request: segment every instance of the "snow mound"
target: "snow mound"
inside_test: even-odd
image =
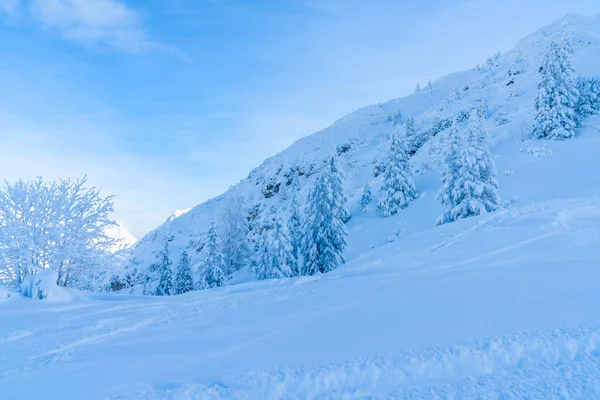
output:
[[[58,278],[58,274],[57,271],[51,270],[45,270],[38,273],[27,276],[22,283],[20,290],[22,295],[29,298],[42,300],[53,296],[61,291],[56,282]]]

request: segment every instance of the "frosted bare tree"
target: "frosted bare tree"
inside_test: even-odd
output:
[[[86,187],[87,177],[74,181],[68,180],[55,180],[47,183],[40,178],[32,181],[19,180],[13,183],[5,182],[5,186],[0,190],[0,282],[13,287],[18,286],[27,275],[46,269],[52,269],[58,272],[58,284],[88,289],[99,289],[110,274],[110,269],[114,261],[108,250],[116,244],[117,240],[106,235],[104,228],[117,225],[109,216],[113,209],[113,196],[101,197],[99,189]]]

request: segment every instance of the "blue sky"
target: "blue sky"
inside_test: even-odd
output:
[[[287,147],[295,140],[323,128],[357,108],[411,93],[415,85],[457,70],[470,68],[495,52],[509,49],[518,39],[568,13],[600,13],[598,0],[545,1],[541,0],[411,1],[387,0],[0,0],[0,175],[6,179],[42,177],[78,177],[87,173],[91,183],[116,196],[116,219],[138,237],[164,221],[173,210],[195,205],[219,194],[243,178],[265,158]]]

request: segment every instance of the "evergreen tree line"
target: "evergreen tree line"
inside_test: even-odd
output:
[[[287,219],[282,210],[276,210],[262,222],[258,238],[252,247],[249,238],[249,229],[247,215],[242,198],[234,198],[227,206],[224,219],[225,227],[222,241],[217,231],[216,222],[212,220],[203,251],[204,257],[194,275],[189,254],[183,250],[178,264],[174,267],[169,257],[168,240],[147,274],[157,278],[157,285],[150,276],[145,277],[144,293],[162,296],[180,294],[191,291],[224,286],[233,273],[246,266],[251,266],[257,279],[274,279],[330,272],[345,262],[343,253],[347,245],[346,239],[347,231],[345,224],[351,216],[345,206],[347,199],[343,189],[343,175],[339,168],[335,156],[330,156],[309,193],[305,209],[301,210],[297,180]],[[155,283],[156,289],[151,288]]]
[[[474,108],[471,113],[465,130],[461,132],[457,119],[453,121],[449,131],[442,162],[441,182],[442,186],[435,197],[447,210],[435,221],[438,225],[464,218],[495,211],[501,206],[494,162],[486,143],[486,132],[483,121],[485,115],[480,108]],[[413,180],[409,159],[420,146],[419,137],[415,130],[413,121],[410,117],[404,124],[400,131],[393,135],[380,196],[377,206],[380,213],[383,217],[393,216],[406,207],[419,196]],[[373,195],[369,182],[364,187],[360,202],[361,210],[366,213],[368,204],[372,201]]]

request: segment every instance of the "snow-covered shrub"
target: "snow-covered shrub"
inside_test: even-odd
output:
[[[462,97],[459,89],[458,88],[454,88],[452,91],[451,95],[446,98],[447,102],[450,103],[454,103],[460,100],[461,100]]]
[[[504,125],[510,122],[506,112],[499,112],[495,119],[495,125],[498,126]]]
[[[336,146],[336,152],[338,156],[340,156],[345,153],[346,153],[351,150],[352,147],[351,144],[347,143],[343,143]]]
[[[397,112],[389,114],[386,119],[386,123],[390,124],[391,126],[395,126],[401,124],[403,119],[402,120],[402,115],[401,111],[397,111]]]
[[[543,145],[532,145],[527,147],[526,152],[536,157],[539,157],[547,155],[553,154],[553,150],[548,147],[549,146]]]
[[[512,87],[507,98],[507,100],[510,100],[520,96],[523,94],[519,89]]]
[[[432,127],[426,132],[431,137],[435,136],[439,133],[451,127],[454,122],[461,123],[469,119],[470,114],[471,110],[461,110],[454,115],[454,116],[442,119],[435,117]]]
[[[413,174],[416,174],[425,175],[431,170],[431,166],[429,161],[424,161],[416,165],[412,165],[412,170]]]
[[[509,67],[509,68],[507,72],[508,78],[510,80],[515,78],[512,78],[523,73],[523,68],[520,64],[514,63]]]
[[[56,283],[58,279],[58,272],[53,270],[44,270],[37,273],[30,274],[25,277],[21,284],[20,291],[23,296],[34,299],[44,299],[50,297],[56,289],[57,285]]]
[[[373,173],[374,177],[377,177],[386,171],[386,165],[384,164],[378,164],[373,167]]]
[[[509,199],[504,199],[502,202],[502,207],[505,208],[513,204],[518,200],[516,199],[518,198],[514,197]]]

